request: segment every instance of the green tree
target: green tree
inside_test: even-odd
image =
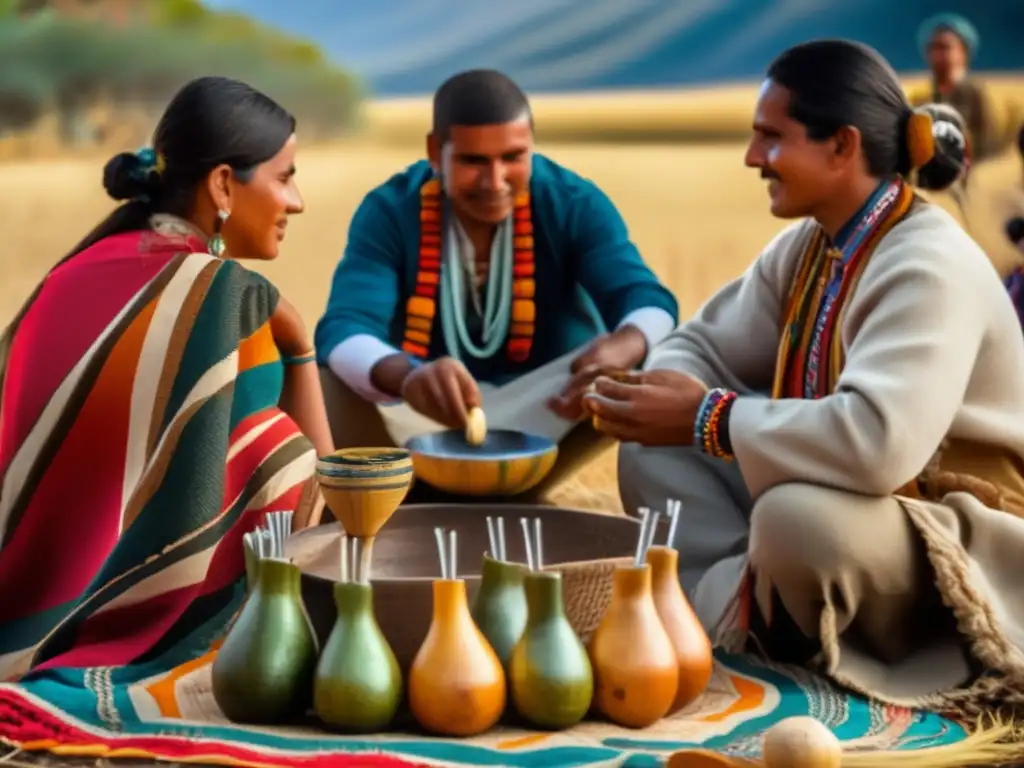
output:
[[[240,13],[211,11],[198,0],[143,0],[151,23],[120,27],[63,17],[51,10],[23,18],[0,14],[0,131],[24,128],[48,109],[56,109],[66,139],[73,140],[80,132],[84,114],[100,101],[116,104],[139,104],[154,111],[160,109],[180,86],[199,75],[218,74],[242,79],[273,96],[292,110],[303,124],[303,134],[328,135],[344,130],[351,122],[362,90],[351,76],[327,62],[316,46],[259,24]]]

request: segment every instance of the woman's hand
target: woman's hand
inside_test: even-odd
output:
[[[708,389],[702,382],[689,375],[669,370],[630,373],[622,382],[603,377],[597,379],[592,390],[583,397],[584,409],[593,415],[596,430],[624,442],[634,442],[650,446],[680,446],[692,444],[694,427],[700,405]]]

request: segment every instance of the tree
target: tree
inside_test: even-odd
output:
[[[303,122],[304,133],[333,134],[348,127],[362,91],[353,78],[325,60],[318,47],[261,25],[240,13],[214,12],[197,0],[141,0],[150,23],[119,26],[63,16],[50,7],[49,12],[22,17],[0,15],[0,128],[31,124],[47,109],[56,109],[65,139],[73,142],[80,133],[83,119],[97,103],[140,105],[149,110],[159,110],[182,84],[199,75],[218,74],[243,79],[280,100]]]

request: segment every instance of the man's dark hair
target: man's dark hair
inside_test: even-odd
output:
[[[1022,123],[1018,131],[1017,136],[1017,149],[1023,160],[1024,158],[1024,123]]]
[[[219,76],[207,76],[195,79],[183,86],[171,100],[155,129],[152,150],[164,158],[167,168],[161,173],[145,172],[138,153],[128,152],[119,153],[109,160],[103,171],[103,184],[110,198],[124,201],[68,254],[61,263],[106,237],[124,232],[145,229],[154,213],[167,213],[179,216],[186,216],[199,184],[217,165],[228,164],[234,171],[235,177],[244,183],[250,181],[257,166],[272,159],[282,148],[297,128],[294,116],[268,96],[241,81]]]
[[[810,140],[821,141],[830,138],[843,126],[852,126],[859,130],[868,173],[876,177],[908,174],[911,170],[907,131],[913,110],[892,67],[876,50],[864,44],[846,40],[833,39],[814,41],[794,46],[779,56],[768,68],[767,77],[790,92],[789,116],[805,126]],[[947,146],[936,141],[934,160],[963,165],[963,158],[946,157]],[[951,182],[957,174],[947,174]]]
[[[860,131],[863,149],[869,172],[877,177],[910,172],[910,162],[904,137],[911,108],[894,71],[881,55],[866,45],[846,40],[819,40],[795,46],[779,56],[768,68],[767,77],[791,93],[789,113],[792,118],[803,124],[812,140],[827,140],[844,126],[854,126]]]
[[[1005,233],[1012,244],[1018,246],[1024,242],[1024,217],[1015,217],[1007,222],[1005,229]]]
[[[456,125],[469,126],[492,125],[511,122],[526,116],[532,119],[529,103],[525,94],[512,79],[497,70],[485,69],[475,69],[456,74],[443,83],[434,95],[432,132],[441,143],[447,141],[451,127]]]

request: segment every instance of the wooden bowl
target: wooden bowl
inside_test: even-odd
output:
[[[407,671],[428,630],[432,615],[432,582],[440,573],[433,533],[435,525],[458,530],[458,577],[466,579],[471,605],[476,593],[484,551],[488,549],[486,516],[504,516],[508,559],[525,563],[525,552],[518,519],[539,517],[542,522],[546,568],[563,574],[565,607],[570,622],[585,642],[601,619],[611,596],[611,574],[616,566],[631,563],[641,525],[633,518],[544,506],[525,505],[429,504],[401,506],[374,542],[372,576],[376,617],[403,670]],[[333,523],[296,533],[288,543],[288,554],[303,571],[303,597],[322,646],[336,618],[332,587],[339,575],[340,526]],[[668,527],[660,523],[656,540],[663,541]]]
[[[510,430],[489,430],[483,445],[473,446],[466,442],[464,433],[456,429],[414,437],[405,445],[411,454],[416,477],[443,491],[464,496],[511,496],[526,492],[541,482],[553,468],[558,454],[558,445],[548,438]]]
[[[413,480],[413,467],[409,451],[401,448],[351,448],[337,451],[320,458],[316,466],[316,476],[326,504],[349,535],[361,537],[374,537],[404,499]]]

